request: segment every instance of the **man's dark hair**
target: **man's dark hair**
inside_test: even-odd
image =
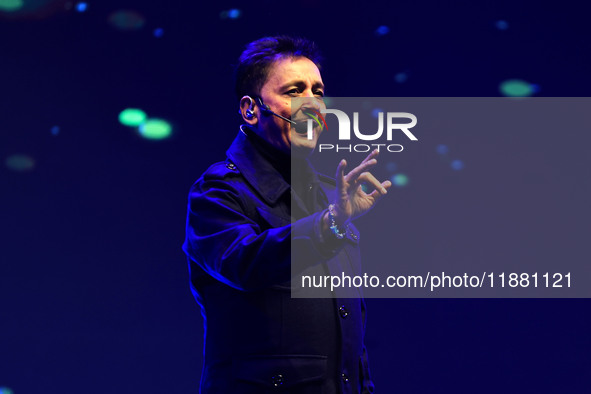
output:
[[[235,70],[235,89],[238,99],[246,95],[258,95],[267,78],[270,67],[274,62],[282,58],[305,57],[311,60],[320,69],[321,56],[317,47],[314,42],[301,38],[295,38],[288,36],[277,36],[273,37],[265,37],[247,44],[246,48],[239,58],[239,62]]]

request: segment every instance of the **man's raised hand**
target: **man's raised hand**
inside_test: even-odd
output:
[[[379,151],[376,149],[369,154],[360,164],[348,173],[344,174],[348,163],[344,159],[338,164],[336,175],[336,199],[334,203],[334,218],[337,224],[342,225],[368,212],[387,191],[393,184],[389,181],[380,182],[368,171],[377,164],[377,158]],[[375,189],[370,193],[364,192],[362,188],[363,183]]]

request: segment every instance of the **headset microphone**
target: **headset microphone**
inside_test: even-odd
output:
[[[258,97],[255,97],[263,114],[271,114],[295,126],[297,125],[297,122],[293,121],[278,114],[272,111],[267,105],[263,103],[262,98]]]

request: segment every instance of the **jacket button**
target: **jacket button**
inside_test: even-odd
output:
[[[232,163],[227,163],[226,165],[227,169],[234,170],[236,169],[236,166]]]
[[[273,387],[278,387],[282,385],[283,383],[283,376],[280,374],[276,375],[271,378],[272,384],[275,386]]]
[[[349,377],[344,373],[342,373],[341,376],[344,383],[348,383],[349,381]]]
[[[339,309],[339,313],[342,318],[346,318],[347,317],[349,313],[347,309],[343,304]]]
[[[350,233],[351,237],[355,240],[358,240],[358,235],[352,231],[350,231]]]

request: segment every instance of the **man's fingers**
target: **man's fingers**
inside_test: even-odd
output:
[[[374,175],[368,172],[363,172],[359,177],[357,181],[359,183],[363,182],[372,186],[375,188],[374,192],[377,191],[381,194],[387,194],[387,187],[390,187],[391,185],[390,181],[385,181],[384,183],[380,183],[375,177]]]
[[[386,194],[387,193],[383,193],[380,189],[377,188],[371,192],[369,195],[374,201],[375,202]],[[392,186],[392,184],[390,181],[386,181],[380,184],[386,190]]]
[[[342,159],[337,166],[336,177],[337,182],[341,181],[341,184],[344,183],[344,179],[345,175],[344,174],[347,163],[345,159]]]
[[[337,167],[336,176],[336,182],[337,190],[336,188],[337,196],[340,198],[345,197],[347,193],[346,188],[348,187],[344,184],[346,183],[345,178],[345,169],[347,165],[346,159],[342,159],[339,163]]]
[[[374,149],[361,163],[362,164],[372,159],[377,157],[379,153],[378,149]]]
[[[377,164],[377,160],[375,159],[370,159],[369,161],[363,162],[358,166],[349,172],[346,177],[347,182],[351,183],[351,184],[355,183],[359,176],[364,172],[365,172]]]

